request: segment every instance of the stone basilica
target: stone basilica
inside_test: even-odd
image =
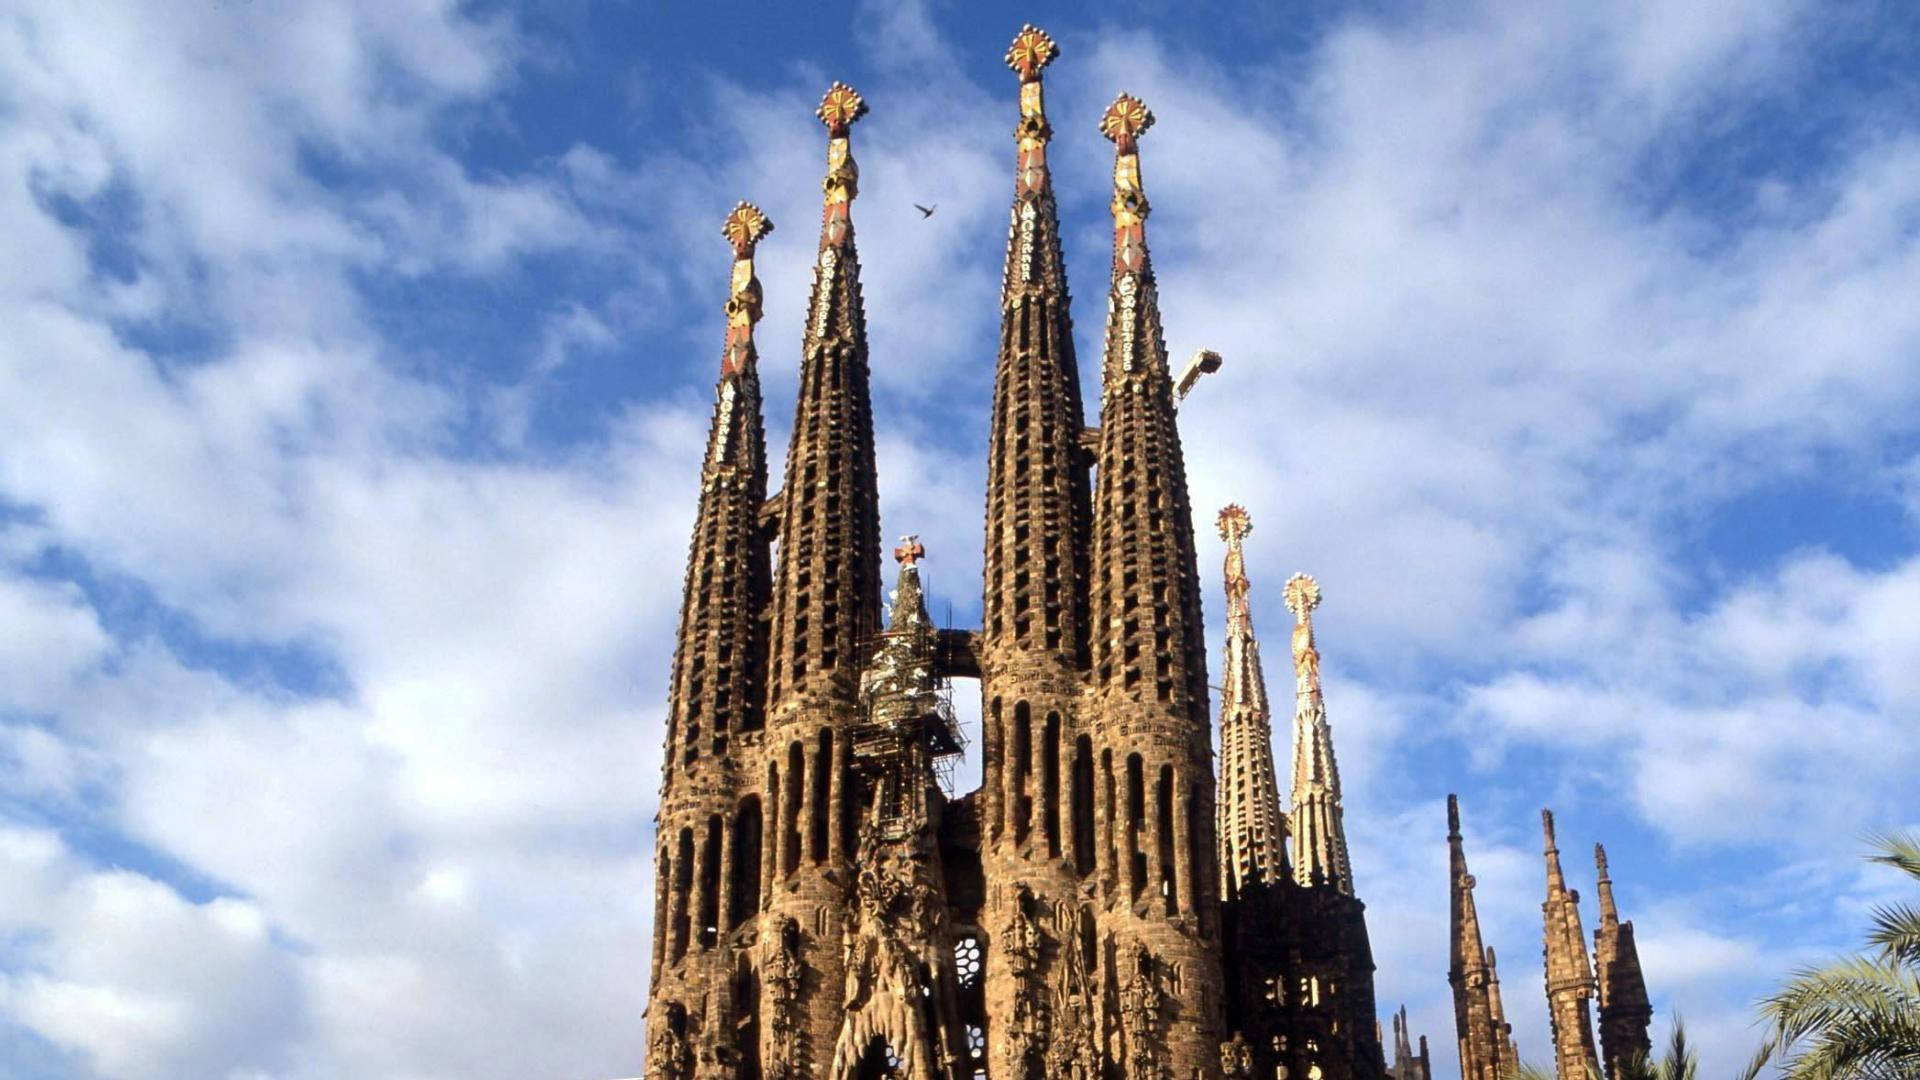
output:
[[[805,331],[796,414],[780,490],[770,497],[754,330],[762,309],[754,246],[773,226],[756,207],[742,202],[723,225],[734,252],[725,341],[672,669],[659,823],[647,1077],[791,1080],[863,1077],[1180,1080],[1222,1077],[1431,1080],[1425,1038],[1415,1053],[1403,1013],[1394,1017],[1392,1063],[1382,1049],[1364,904],[1355,894],[1312,621],[1320,590],[1304,574],[1287,581],[1295,693],[1291,805],[1282,808],[1242,544],[1251,520],[1237,505],[1221,510],[1227,618],[1217,770],[1192,515],[1146,227],[1139,142],[1154,120],[1141,100],[1121,94],[1098,122],[1114,147],[1113,234],[1098,426],[1086,426],[1047,148],[1042,72],[1058,51],[1044,31],[1023,28],[1005,58],[1020,80],[1017,155],[988,455],[982,628],[936,627],[926,611],[914,538],[894,549],[898,577],[883,619],[878,497],[861,279],[851,212],[859,183],[849,132],[868,107],[853,88],[834,83],[817,110],[828,136],[822,224]],[[1557,1044],[1564,1020],[1573,1066],[1594,1058],[1586,1000],[1599,991],[1609,1067],[1650,1016],[1631,940],[1603,883],[1609,971],[1632,1016],[1609,1014],[1606,977],[1591,974],[1549,822],[1548,976]],[[1497,1080],[1514,1059],[1490,950],[1482,942],[1452,808],[1454,999],[1466,1080]],[[981,680],[983,785],[954,799],[938,783],[940,767],[964,749],[947,690],[954,676]]]

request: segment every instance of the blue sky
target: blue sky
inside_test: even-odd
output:
[[[1210,620],[1220,618],[1215,508],[1246,503],[1256,625],[1280,634],[1285,577],[1313,571],[1328,597],[1317,618],[1359,889],[1369,904],[1383,1013],[1402,1001],[1450,1074],[1443,797],[1454,790],[1523,1057],[1548,1059],[1539,969],[1539,807],[1553,805],[1576,884],[1592,896],[1588,844],[1604,840],[1662,1020],[1678,1011],[1721,1069],[1746,1057],[1752,1001],[1786,970],[1851,944],[1892,883],[1859,863],[1865,829],[1920,825],[1920,674],[1920,10],[1895,2],[1357,4],[1255,15],[1224,5],[790,7],[402,2],[13,3],[0,15],[0,795],[0,1074],[9,1077],[611,1077],[639,1070],[661,712],[694,484],[721,343],[725,210],[751,198],[778,223],[761,250],[770,442],[786,443],[825,142],[811,109],[832,78],[858,85],[874,108],[854,133],[887,535],[922,533],[935,611],[977,620],[985,430],[1017,106],[1000,54],[1025,20],[1061,41],[1048,95],[1082,357],[1098,355],[1110,151],[1094,123],[1116,91],[1140,94],[1160,119],[1142,149],[1170,348],[1227,357],[1182,409]]]

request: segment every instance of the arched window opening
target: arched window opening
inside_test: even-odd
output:
[[[693,880],[694,840],[691,828],[683,828],[679,833],[674,861],[675,874],[672,906],[673,934],[672,957],[676,962],[684,955],[689,942],[691,921],[688,902]]]
[[[812,806],[810,822],[810,855],[815,863],[823,862],[827,856],[830,817],[829,804],[833,771],[833,734],[829,729],[819,732],[818,746],[812,776]]]
[[[756,795],[749,795],[742,799],[736,812],[730,876],[730,909],[728,913],[728,929],[738,928],[758,909],[761,884],[762,836],[763,825],[760,798]]]
[[[1060,716],[1056,713],[1048,713],[1044,728],[1043,765],[1043,811],[1049,857],[1058,857],[1062,854],[1060,809]]]
[[[786,783],[783,798],[786,821],[780,842],[784,874],[790,874],[797,870],[800,861],[802,837],[801,828],[801,810],[806,791],[804,783],[805,757],[802,744],[795,740],[788,747]]]
[[[710,947],[718,940],[718,907],[723,831],[723,820],[720,814],[712,814],[709,818],[701,851],[699,897],[697,917],[698,939],[702,947]]]
[[[1145,884],[1147,868],[1147,857],[1141,846],[1140,832],[1144,824],[1145,808],[1143,760],[1137,752],[1128,756],[1126,767],[1126,848],[1128,856],[1128,881],[1130,894],[1137,899]]]
[[[1173,799],[1174,783],[1171,765],[1162,765],[1155,787],[1156,803],[1156,827],[1157,855],[1165,910],[1169,915],[1179,912],[1178,885],[1175,863],[1175,850]]]
[[[1093,872],[1095,843],[1093,758],[1090,737],[1084,734],[1076,737],[1072,767],[1071,814],[1073,859],[1078,873],[1083,877]]]
[[[1014,795],[1013,818],[1015,843],[1025,842],[1030,823],[1032,803],[1028,788],[1028,781],[1031,770],[1032,733],[1030,708],[1026,702],[1016,703],[1014,714],[1014,738],[1011,758],[1014,775],[1013,791]]]

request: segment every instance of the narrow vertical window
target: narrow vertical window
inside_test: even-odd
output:
[[[1083,877],[1093,872],[1095,839],[1093,758],[1090,737],[1084,734],[1076,737],[1072,767],[1071,816],[1073,859],[1078,873]]]
[[[812,815],[810,821],[810,855],[815,863],[823,862],[827,856],[830,816],[831,779],[833,775],[833,734],[829,729],[819,732],[819,739],[812,776]]]
[[[1024,842],[1030,823],[1032,804],[1028,791],[1028,779],[1031,768],[1031,716],[1027,702],[1020,702],[1014,708],[1014,743],[1012,755],[1012,766],[1014,770],[1014,805],[1013,809],[1014,837],[1016,843]]]
[[[1043,812],[1049,856],[1058,858],[1062,852],[1060,808],[1060,791],[1061,773],[1060,718],[1057,713],[1049,713],[1045,721],[1043,755]]]
[[[722,815],[714,814],[709,818],[700,856],[700,875],[698,893],[697,927],[698,939],[702,947],[710,947],[717,941],[719,913],[718,909],[722,843],[724,826]]]
[[[735,818],[732,857],[728,928],[733,929],[743,924],[758,908],[761,883],[762,835],[763,825],[760,798],[754,794],[741,799]]]
[[[1174,802],[1174,784],[1171,764],[1162,766],[1155,786],[1156,806],[1156,840],[1159,875],[1166,913],[1173,914],[1179,912],[1178,885],[1175,863]]]
[[[804,783],[805,759],[802,743],[795,741],[789,745],[787,766],[786,785],[783,797],[786,821],[781,840],[783,873],[790,874],[797,870],[800,862],[802,838],[801,827],[802,806],[806,791]]]

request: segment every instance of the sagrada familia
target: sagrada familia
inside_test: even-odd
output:
[[[817,110],[828,136],[824,207],[790,444],[780,491],[771,498],[754,330],[763,308],[754,250],[772,223],[743,202],[724,221],[734,254],[724,347],[672,669],[660,811],[646,1073],[661,1080],[919,1078],[1432,1080],[1425,1038],[1414,1052],[1403,1011],[1393,1018],[1393,1062],[1381,1047],[1365,908],[1355,891],[1312,619],[1320,588],[1304,574],[1287,581],[1295,688],[1291,804],[1282,809],[1243,545],[1251,518],[1237,505],[1222,510],[1227,622],[1216,762],[1192,513],[1152,264],[1139,150],[1154,117],[1139,99],[1121,94],[1098,124],[1114,147],[1113,236],[1098,426],[1085,425],[1054,194],[1041,74],[1058,50],[1044,31],[1025,27],[1005,58],[1020,80],[1017,155],[989,441],[982,624],[978,631],[935,626],[921,590],[919,541],[904,539],[884,625],[876,467],[860,268],[851,213],[859,182],[848,133],[868,107],[853,88],[834,83]],[[1646,1047],[1650,1012],[1628,923],[1619,922],[1604,875],[1594,977],[1548,822],[1547,980],[1560,1080],[1598,1071],[1587,1002],[1597,993],[1608,1069]],[[1451,802],[1453,989],[1463,1080],[1499,1080],[1516,1058]],[[947,688],[955,676],[981,681],[983,785],[959,798],[943,791],[938,771],[964,749]]]

